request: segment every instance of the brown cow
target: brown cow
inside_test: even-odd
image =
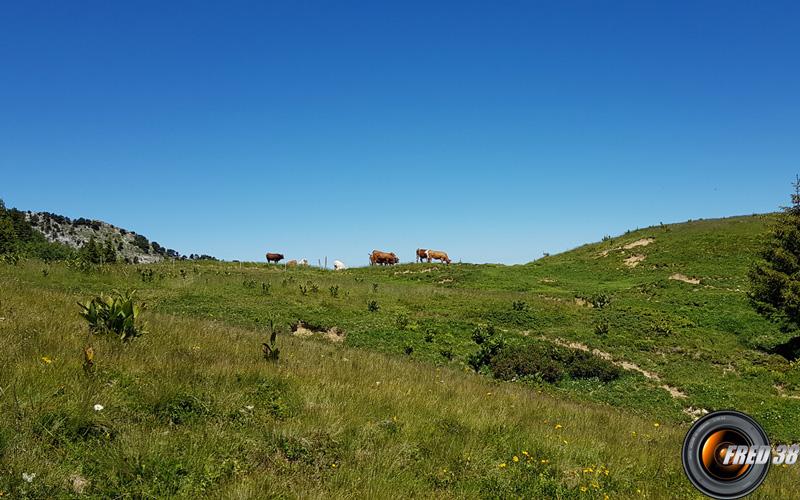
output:
[[[281,260],[284,259],[284,255],[279,253],[267,253],[266,256],[268,263],[274,262],[277,263]]]
[[[427,262],[429,263],[433,260],[438,260],[445,263],[450,264],[451,262],[446,252],[433,250],[427,250]]]
[[[297,267],[298,263],[297,260],[291,260],[286,263],[286,267]]]
[[[385,252],[374,250],[370,255],[370,265],[393,265],[399,263],[399,258],[392,252]]]
[[[416,251],[416,262],[423,262],[424,259],[427,259],[427,251],[426,249],[418,248]]]

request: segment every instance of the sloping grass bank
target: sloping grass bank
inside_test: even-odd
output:
[[[282,360],[277,364],[264,361],[259,350],[266,333],[219,322],[153,313],[146,314],[149,333],[127,346],[112,338],[94,338],[96,373],[88,377],[81,366],[87,328],[77,315],[78,294],[38,289],[15,279],[0,285],[0,492],[11,497],[59,497],[79,494],[100,497],[194,497],[201,494],[227,498],[280,497],[491,497],[566,498],[697,497],[680,470],[679,452],[685,428],[626,415],[623,409],[561,401],[519,384],[495,383],[483,377],[448,368],[322,342],[281,336]],[[795,468],[774,469],[758,497],[788,496],[799,479]]]

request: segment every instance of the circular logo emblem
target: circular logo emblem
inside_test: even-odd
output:
[[[735,499],[740,498],[754,491],[765,479],[769,469],[771,458],[769,441],[766,434],[759,424],[750,417],[742,413],[734,411],[717,411],[703,417],[694,423],[688,432],[683,445],[682,454],[683,467],[690,482],[700,491],[711,498],[720,499]]]

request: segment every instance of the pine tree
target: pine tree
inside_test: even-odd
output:
[[[751,288],[749,296],[751,303],[758,313],[767,318],[780,324],[787,331],[796,331],[800,326],[800,176],[793,184],[795,190],[791,197],[791,206],[784,207],[771,231],[768,243],[762,251],[760,260],[755,263],[749,274]],[[800,344],[792,340],[791,344]]]
[[[99,264],[101,261],[102,251],[102,247],[96,243],[93,234],[88,241],[84,245],[81,249],[81,256],[86,262],[94,264]]]
[[[105,245],[103,252],[103,259],[105,263],[116,263],[118,260],[116,251],[111,241],[107,239]]]
[[[13,224],[11,220],[3,214],[0,214],[0,254],[13,253],[18,249],[18,242]]]

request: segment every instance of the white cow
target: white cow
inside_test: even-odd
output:
[[[303,259],[298,260],[297,264],[299,265],[297,266],[308,266],[308,262],[307,259],[303,258]]]
[[[344,263],[338,260],[335,260],[333,263],[334,270],[342,270],[347,269],[347,268]]]

